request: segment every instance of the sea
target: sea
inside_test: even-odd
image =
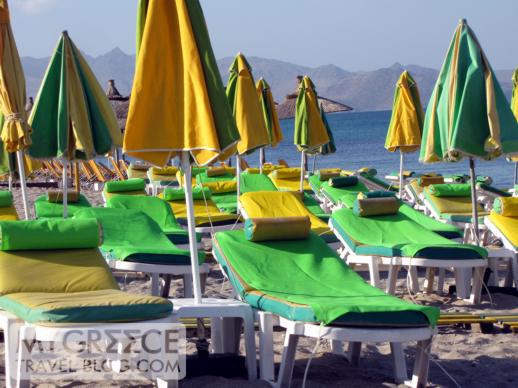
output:
[[[344,112],[331,114],[327,116],[335,141],[337,150],[334,154],[317,156],[316,163],[316,168],[339,167],[346,170],[356,170],[363,167],[375,168],[378,172],[378,176],[383,177],[388,174],[399,172],[399,152],[392,153],[387,151],[384,146],[391,115],[391,111],[376,111],[374,112]],[[284,138],[276,148],[266,148],[266,161],[276,163],[279,159],[283,159],[291,166],[296,167],[300,166],[300,155],[293,143],[294,119],[281,120]],[[492,161],[475,160],[476,175],[491,176],[494,185],[501,188],[509,188],[513,186],[514,178],[514,165],[502,157]],[[469,174],[468,160],[464,160],[456,163],[445,163],[423,164],[418,161],[419,150],[415,153],[405,154],[404,169],[413,171],[417,173],[434,172],[445,174]],[[259,153],[255,152],[245,158],[251,166],[258,166]],[[313,158],[309,157],[307,168],[311,169],[313,165]]]

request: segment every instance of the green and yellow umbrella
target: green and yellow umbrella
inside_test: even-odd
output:
[[[513,74],[512,79],[513,86],[511,102],[511,109],[513,112],[516,119],[518,120],[518,68],[516,68]],[[518,157],[514,157],[510,159],[510,160],[515,163],[514,185],[518,185]]]
[[[404,71],[401,75],[397,82],[394,97],[391,119],[388,130],[385,144],[385,148],[391,152],[395,152],[399,150],[400,154],[399,195],[402,196],[403,180],[403,171],[404,153],[409,153],[417,151],[421,144],[424,115],[417,84],[411,76],[408,71]]]
[[[24,206],[25,218],[29,219],[29,210],[26,190],[25,171],[23,151],[31,144],[30,128],[27,122],[27,116],[25,110],[26,91],[25,88],[25,79],[22,66],[10,23],[10,15],[7,0],[0,0],[0,111],[3,117],[0,137],[5,151],[12,153],[16,152],[19,167],[20,182]]]
[[[271,147],[275,147],[283,140],[283,135],[273,97],[269,84],[261,77],[257,82],[256,87],[264,119],[268,133],[269,140],[269,144]],[[261,173],[265,160],[265,147],[260,149],[260,167]]]
[[[518,124],[509,106],[506,98],[486,57],[474,33],[464,20],[461,20],[454,34],[453,39],[432,94],[425,116],[423,138],[420,154],[420,161],[424,163],[441,162],[458,162],[465,157],[469,158],[472,190],[474,232],[478,242],[478,216],[476,202],[475,158],[487,160],[493,159],[501,155],[518,153]]]
[[[66,217],[66,192],[68,184],[66,170],[69,161],[80,159],[92,159],[98,156],[107,154],[122,143],[122,136],[113,111],[105,94],[83,56],[65,31],[62,35],[51,59],[38,94],[29,121],[33,129],[33,142],[28,151],[30,156],[37,159],[60,159],[63,163],[64,217]]]
[[[300,190],[302,193],[305,173],[305,160],[307,153],[312,154],[318,151],[320,147],[330,142],[330,138],[319,108],[318,99],[314,84],[308,76],[304,76],[300,84],[296,103],[294,139],[294,143],[301,152],[301,171]]]
[[[145,20],[137,62],[124,140],[124,153],[162,167],[174,156],[180,156],[186,182],[190,182],[192,174],[190,157],[199,165],[205,165],[220,158],[224,152],[235,146],[239,139],[239,135],[212,49],[207,28],[201,7],[198,0],[177,0],[173,1],[149,0],[146,7],[140,6],[138,12],[146,11]],[[191,185],[185,185],[190,248],[195,300],[201,303],[201,293]]]

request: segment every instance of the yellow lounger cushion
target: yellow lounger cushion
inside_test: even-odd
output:
[[[237,181],[215,181],[213,182],[206,182],[201,185],[204,187],[209,188],[212,194],[237,192]]]
[[[489,216],[488,216],[493,225],[497,227],[506,238],[514,247],[518,248],[518,217],[508,217],[497,214],[495,212],[491,212]]]
[[[307,238],[311,230],[311,225],[308,216],[302,217],[267,218],[250,218],[246,220],[244,227],[245,235],[247,240],[256,242],[280,240],[301,240]]]
[[[292,193],[279,191],[261,191],[257,192],[251,192],[241,195],[240,202],[249,218],[265,218],[303,217],[306,216],[310,219],[311,225],[311,230],[315,233],[319,235],[330,233],[330,229],[328,225],[309,211],[298,197]]]
[[[13,221],[18,220],[18,216],[16,210],[13,205],[12,207],[0,207],[0,221]]]

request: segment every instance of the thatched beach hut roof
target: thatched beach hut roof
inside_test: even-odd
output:
[[[106,94],[111,104],[117,119],[121,131],[124,131],[129,107],[129,96],[122,96],[116,88],[114,80],[108,80],[108,88]]]
[[[281,103],[277,105],[277,110],[279,119],[284,119],[293,118],[295,115],[296,106],[297,92],[286,95],[285,100]],[[346,111],[350,111],[354,109],[349,106],[333,100],[323,97],[319,96],[318,99],[319,102],[323,107],[325,113],[332,113]],[[297,78],[297,85],[303,77],[299,76]]]

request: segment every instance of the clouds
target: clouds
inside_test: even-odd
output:
[[[11,2],[15,7],[25,12],[30,13],[39,13],[44,11],[50,8],[55,4],[56,0],[15,0]]]

